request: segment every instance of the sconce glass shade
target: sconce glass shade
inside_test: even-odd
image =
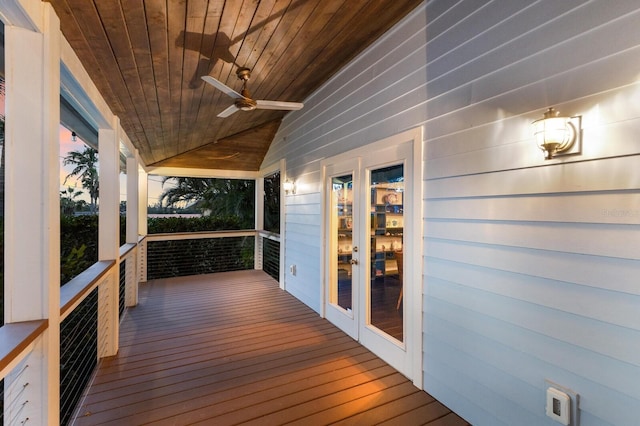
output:
[[[295,184],[294,182],[290,180],[287,180],[283,182],[283,188],[285,192],[285,194],[295,194]]]
[[[534,133],[537,145],[545,152],[545,159],[552,159],[556,154],[564,152],[571,148],[576,139],[576,130],[569,117],[558,117],[558,111],[555,111],[554,108],[549,108],[544,114],[544,118],[537,120],[532,123],[534,127]]]

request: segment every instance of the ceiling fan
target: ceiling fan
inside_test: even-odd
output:
[[[229,96],[235,99],[234,104],[217,115],[222,118],[227,117],[239,110],[248,111],[258,109],[281,110],[298,110],[303,107],[303,103],[262,100],[253,100],[246,86],[251,74],[250,69],[242,67],[236,71],[237,76],[243,83],[241,93],[237,92],[218,80],[208,75],[202,77],[203,80]]]

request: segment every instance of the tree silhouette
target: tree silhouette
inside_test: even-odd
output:
[[[253,180],[203,178],[182,177],[164,177],[162,183],[164,188],[166,182],[173,179],[177,186],[166,188],[160,196],[160,202],[170,206],[182,203],[189,205],[193,204],[203,213],[215,216],[237,216],[244,228],[254,228],[254,213],[255,184]]]
[[[83,192],[71,187],[67,187],[67,189],[63,191],[59,191],[61,195],[60,202],[61,213],[65,215],[73,215],[79,206],[81,202],[75,199],[83,194]]]
[[[99,196],[99,183],[98,174],[96,166],[98,162],[98,151],[86,145],[83,151],[71,151],[63,158],[63,165],[74,165],[74,169],[66,176],[64,183],[71,177],[78,177],[83,187],[88,191],[90,199],[90,212],[96,213],[96,207]]]

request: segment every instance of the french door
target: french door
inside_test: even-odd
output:
[[[407,286],[413,285],[408,268],[412,268],[410,256],[405,250],[406,245],[414,244],[416,230],[412,229],[410,209],[414,206],[412,191],[413,164],[412,159],[412,142],[352,156],[348,155],[325,164],[325,275],[325,316],[333,323],[405,375],[413,379],[411,351],[413,345],[418,344],[407,331],[408,312],[406,300]]]

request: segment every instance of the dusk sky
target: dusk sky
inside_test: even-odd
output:
[[[73,165],[64,166],[62,162],[64,157],[71,151],[82,151],[85,145],[79,137],[75,143],[71,139],[71,131],[61,125],[59,129],[60,151],[60,191],[65,191],[67,187],[74,187],[84,193],[77,199],[82,199],[89,202],[88,191],[84,190],[81,183],[75,177],[71,177],[64,183],[66,177],[73,169]],[[161,183],[162,179],[160,176],[149,176],[148,187],[149,196],[148,201],[148,205],[152,205],[156,204],[163,189]],[[126,175],[120,174],[120,201],[126,200]]]

